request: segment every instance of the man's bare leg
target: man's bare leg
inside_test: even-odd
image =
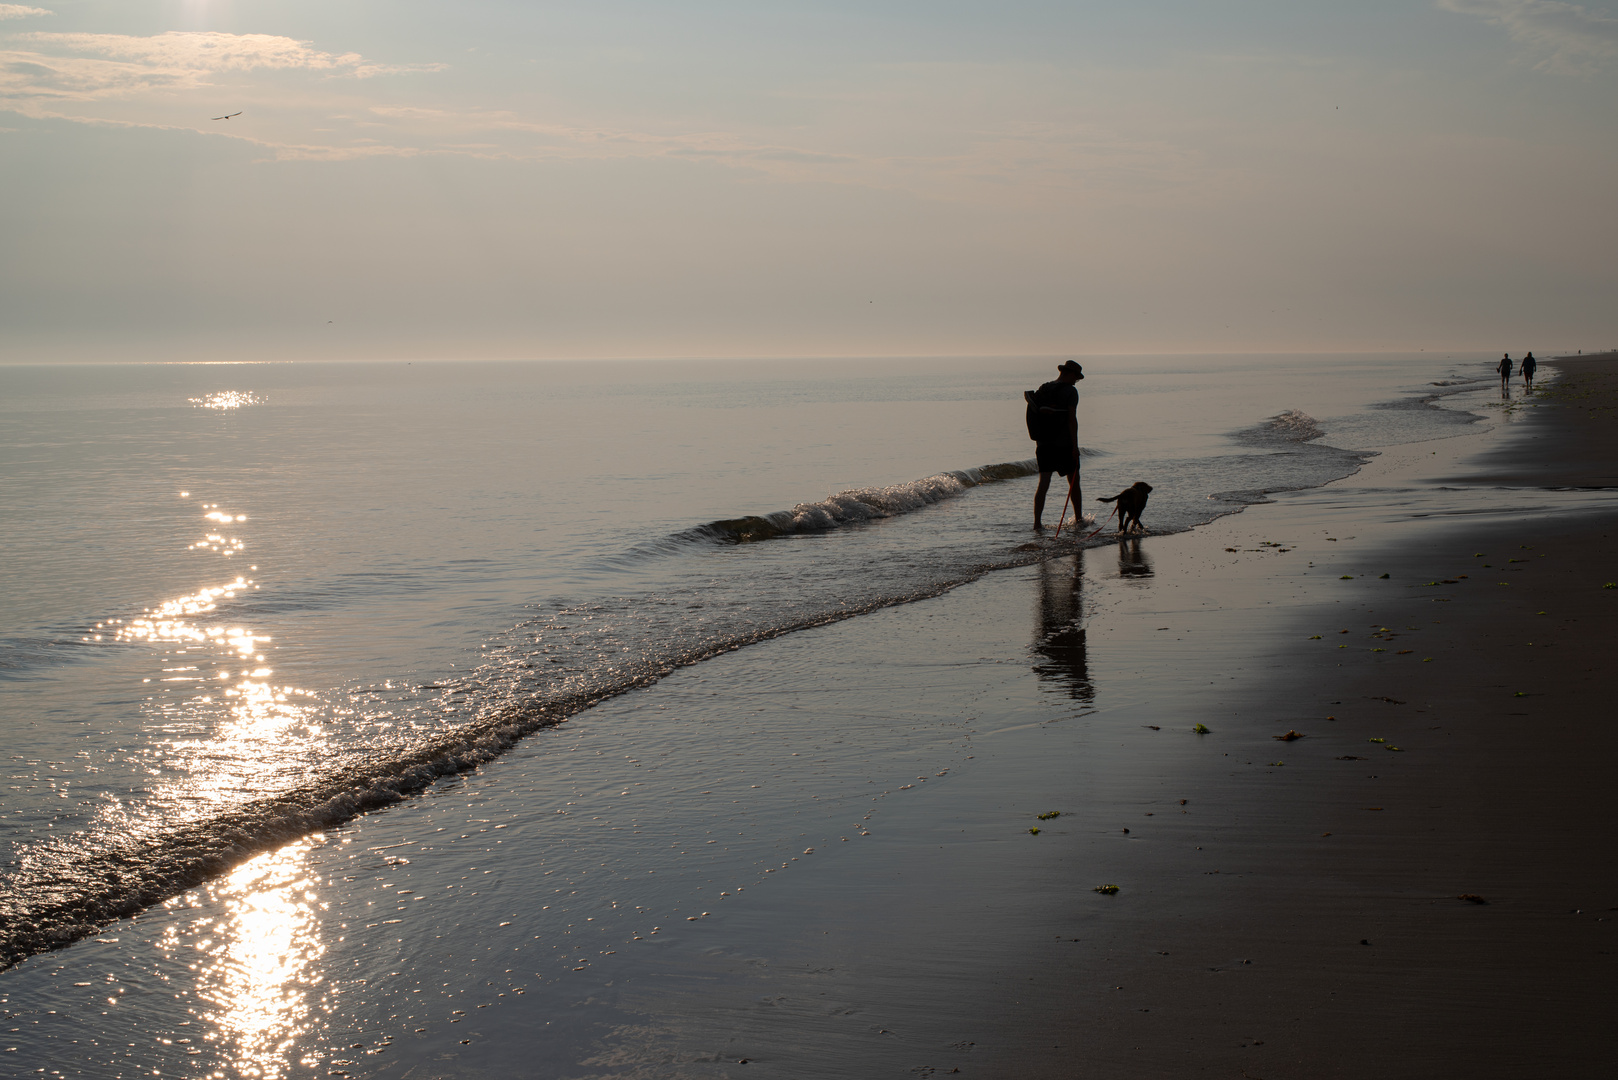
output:
[[[1040,472],[1034,502],[1034,530],[1043,530],[1042,517],[1047,493],[1050,485],[1052,472]]]

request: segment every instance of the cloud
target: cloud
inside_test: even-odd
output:
[[[321,51],[310,42],[282,36],[171,32],[148,37],[84,33],[11,34],[0,47],[0,106],[32,118],[166,130],[189,130],[253,144],[276,160],[329,161],[443,155],[518,161],[659,161],[735,170],[779,182],[852,185],[947,199],[977,199],[985,187],[1011,185],[1057,197],[1081,187],[1152,193],[1208,174],[1177,136],[1146,136],[1130,122],[1103,122],[1094,110],[1073,105],[1078,96],[1061,70],[1026,71],[1001,65],[904,65],[873,68],[859,86],[831,78],[776,92],[795,121],[788,125],[721,114],[673,117],[655,109],[605,112],[532,95],[485,104],[455,84],[405,86],[366,79],[382,72],[438,69],[386,67],[358,54]],[[249,118],[226,125],[208,118],[243,107]]]
[[[155,89],[186,89],[207,85],[213,75],[261,70],[298,70],[359,78],[408,71],[441,69],[441,64],[407,68],[378,64],[355,53],[333,54],[314,49],[310,43],[276,35],[173,31],[147,37],[88,33],[29,33],[13,35],[10,41],[33,48],[0,50],[0,96],[19,98],[89,99]]]
[[[1511,38],[1545,55],[1539,66],[1550,70],[1584,71],[1601,62],[1618,59],[1618,20],[1560,0],[1437,0],[1439,8],[1455,13],[1475,16],[1505,28]]]
[[[696,128],[650,115],[586,118],[574,121],[542,107],[512,110],[378,104],[340,119],[382,134],[394,144],[520,160],[666,160],[741,170],[782,181],[854,185],[947,198],[972,197],[983,185],[1014,185],[1053,192],[1102,187],[1139,194],[1187,184],[1193,175],[1207,180],[1209,167],[1195,151],[1168,139],[1130,131],[1131,124],[1107,123],[1027,95],[1020,84],[1004,91],[1006,98],[983,106],[985,94],[950,97],[949,87],[984,85],[996,72],[965,73],[952,67],[888,72],[883,83],[856,93],[843,87],[798,99],[813,103],[819,118],[787,128],[724,122]],[[901,146],[891,136],[896,129],[907,133]]]
[[[21,5],[0,3],[0,21],[13,19],[51,15],[55,14],[49,10]]]
[[[506,156],[555,159],[600,160],[628,158],[673,157],[712,159],[727,164],[748,164],[774,161],[825,164],[845,163],[859,160],[852,156],[779,145],[739,132],[704,130],[651,131],[627,126],[603,125],[578,126],[556,121],[533,120],[508,110],[458,110],[378,104],[367,111],[426,142],[478,131],[509,137],[506,144],[477,144],[480,151],[488,145],[501,145]]]

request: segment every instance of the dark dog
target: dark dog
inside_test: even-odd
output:
[[[1116,502],[1119,516],[1119,532],[1134,531],[1145,532],[1144,526],[1141,521],[1141,514],[1145,507],[1152,487],[1144,482],[1137,482],[1114,497],[1105,497],[1097,500],[1102,503]]]

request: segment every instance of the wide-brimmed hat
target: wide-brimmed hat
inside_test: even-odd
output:
[[[1065,373],[1070,373],[1075,375],[1079,378],[1084,378],[1082,367],[1076,361],[1069,359],[1058,365],[1058,371]]]

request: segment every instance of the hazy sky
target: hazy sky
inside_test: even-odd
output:
[[[1258,350],[1543,349],[1618,345],[1618,0],[1065,0],[686,0],[456,0],[41,0],[0,6],[0,360],[280,359],[1070,353]]]

